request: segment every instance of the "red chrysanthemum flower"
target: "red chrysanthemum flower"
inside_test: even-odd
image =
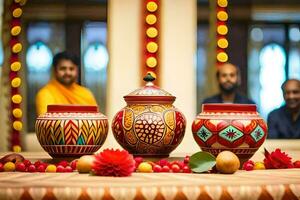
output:
[[[134,171],[135,167],[135,161],[132,155],[130,154],[125,150],[104,149],[102,152],[97,155],[95,155],[95,160],[92,167],[92,170],[95,175],[102,176],[110,176],[119,177],[130,176],[133,171]]]
[[[284,152],[281,152],[281,150],[277,148],[276,150],[270,153],[265,149],[265,151],[264,156],[265,154],[264,164],[267,170],[268,169],[280,169],[289,168],[293,168],[293,165],[291,157],[287,156],[289,155]]]

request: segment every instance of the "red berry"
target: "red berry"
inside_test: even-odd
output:
[[[250,163],[244,163],[243,165],[243,169],[247,171],[250,171],[254,169],[254,165],[253,165]]]
[[[68,173],[73,172],[73,170],[70,166],[66,166],[64,169],[64,172]]]
[[[64,172],[64,168],[65,169],[62,165],[58,165],[56,169],[56,173],[57,172],[61,173]]]
[[[246,161],[243,165],[242,169],[247,170],[245,171],[250,171],[254,169],[254,167],[255,163],[251,160],[247,160],[249,161]]]
[[[68,166],[69,164],[67,161],[63,160],[64,161],[60,161],[57,165],[57,166],[60,165],[64,167],[64,168]]]
[[[170,164],[169,163],[166,159],[162,159],[160,160],[156,163],[162,167]]]
[[[184,165],[184,162],[182,161],[175,161],[171,162],[169,166],[173,167],[171,166],[175,164],[178,165],[180,169],[182,169]]]
[[[185,164],[188,164],[190,159],[190,156],[186,155],[188,156],[185,156],[184,161]]]
[[[162,171],[162,167],[160,165],[156,164],[155,166],[154,164],[153,171],[156,172],[161,172]]]
[[[296,168],[300,168],[300,160],[295,161],[293,164],[295,169]]]
[[[186,165],[185,165],[182,170],[184,174],[185,173],[191,173],[192,172],[190,168]]]
[[[43,173],[41,172],[45,172],[46,167],[44,165],[40,165],[39,167],[38,165],[37,171]]]
[[[41,167],[41,165],[46,169],[48,165],[48,163],[44,163],[43,161],[40,165]]]
[[[28,166],[28,172],[36,172],[36,169],[35,165],[32,164]]]
[[[135,157],[134,159],[136,163],[140,164],[141,163],[144,161],[143,157]]]
[[[77,160],[73,160],[70,164],[71,169],[72,167],[72,170],[76,170],[77,162],[79,160],[75,159]]]
[[[26,159],[22,161],[24,162],[22,163],[24,163],[26,167],[28,167],[33,163],[29,162],[31,161]]]
[[[166,166],[163,166],[161,172],[170,172],[170,167],[168,165],[164,165]]]
[[[26,167],[24,163],[20,162],[18,163],[16,163],[16,171],[23,172],[27,171],[26,170]]]
[[[3,172],[4,170],[3,164],[0,162],[0,172]]]
[[[243,163],[245,164],[243,165],[250,164],[254,166],[255,165],[254,161],[250,160],[249,160]]]
[[[37,160],[34,164],[37,169],[39,165],[40,166],[42,162],[38,160],[38,162]]]
[[[172,172],[177,173],[179,173],[181,170],[180,166],[177,164],[172,164],[171,168],[172,170]]]

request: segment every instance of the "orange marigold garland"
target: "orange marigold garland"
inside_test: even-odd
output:
[[[142,6],[142,35],[141,33],[142,41],[142,49],[141,53],[142,53],[141,57],[142,65],[142,74],[150,73],[154,77],[156,78],[155,84],[159,86],[159,76],[158,78],[160,62],[159,57],[159,49],[160,21],[160,0],[143,0]]]
[[[125,150],[121,150],[117,149],[118,150],[110,149],[106,149],[97,155],[95,155],[95,160],[92,167],[92,171],[95,175],[102,176],[106,176],[121,177],[130,176],[135,169],[135,161],[132,155],[130,154]]]
[[[216,9],[216,23],[217,27],[216,34],[217,43],[216,52],[216,56],[217,66],[227,62],[228,60],[228,55],[226,52],[226,50],[229,44],[228,45],[228,41],[226,37],[228,32],[227,22],[228,18],[227,8],[228,2],[228,0],[217,0]]]
[[[10,10],[11,14],[10,31],[10,43],[9,41],[11,51],[10,60],[10,70],[9,77],[11,85],[11,113],[10,118],[12,131],[9,138],[10,142],[10,150],[17,152],[21,152],[21,141],[20,132],[23,126],[22,119],[21,101],[22,97],[20,94],[20,88],[22,80],[18,73],[21,68],[21,63],[19,57],[20,52],[21,53],[22,49],[22,45],[19,39],[19,36],[21,32],[21,24],[20,19],[23,12],[21,7],[27,2],[23,0],[16,0],[11,3]]]

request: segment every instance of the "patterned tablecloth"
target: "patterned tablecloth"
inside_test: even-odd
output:
[[[260,199],[285,199],[287,200],[300,199],[300,169],[273,170],[239,171],[232,175],[212,174],[202,174],[148,173],[135,173],[130,177],[120,178],[91,176],[87,174],[69,173],[32,173],[4,172],[0,173],[0,199],[68,199],[122,199],[126,200],[137,199],[151,199],[155,200],[170,199],[223,199],[247,199],[251,200]],[[48,157],[44,154],[28,153],[24,156],[31,159],[44,159]],[[300,152],[294,152],[293,155],[299,156]],[[0,156],[4,154],[0,152]]]

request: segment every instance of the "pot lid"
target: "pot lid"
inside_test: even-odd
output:
[[[149,73],[142,79],[147,83],[144,87],[137,89],[124,97],[125,101],[128,103],[171,103],[171,104],[175,101],[176,97],[172,95],[171,94],[155,85],[154,85],[153,81],[156,79]]]

